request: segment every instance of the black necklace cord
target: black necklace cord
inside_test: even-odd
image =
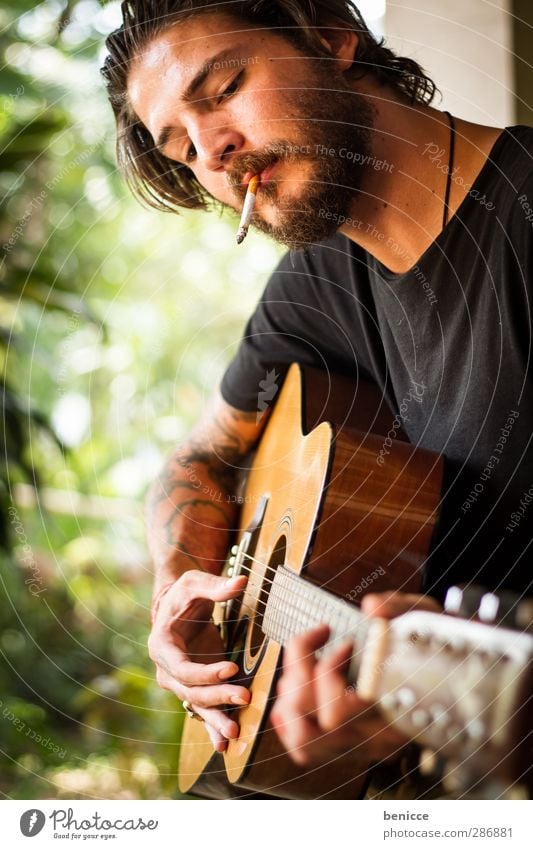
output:
[[[447,180],[444,200],[443,221],[442,230],[447,226],[449,219],[449,204],[453,169],[454,165],[456,128],[454,116],[446,110],[443,114],[446,114],[449,120],[450,126],[450,146],[448,168]]]

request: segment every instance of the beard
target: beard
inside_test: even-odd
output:
[[[273,140],[260,151],[253,151],[236,157],[231,171],[228,175],[230,185],[242,205],[246,191],[241,181],[247,172],[258,174],[277,161],[297,165],[308,162],[306,172],[310,175],[297,194],[291,195],[282,191],[284,183],[273,175],[258,191],[257,200],[275,205],[278,220],[275,225],[265,221],[257,209],[253,213],[251,223],[256,229],[291,249],[303,249],[316,242],[331,238],[339,227],[338,221],[346,219],[364,180],[364,163],[370,160],[372,151],[371,138],[374,110],[365,98],[351,89],[340,74],[332,81],[331,69],[314,70],[312,87],[287,95],[287,111],[298,128],[297,137]]]

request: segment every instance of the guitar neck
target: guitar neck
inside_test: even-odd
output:
[[[262,629],[267,636],[284,646],[294,637],[322,624],[327,624],[330,629],[330,637],[326,647],[328,651],[343,641],[349,640],[353,641],[353,655],[348,676],[351,681],[356,681],[363,649],[368,629],[367,619],[357,608],[325,590],[310,583],[284,566],[279,566],[273,579],[263,619]]]

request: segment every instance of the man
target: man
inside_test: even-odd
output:
[[[438,609],[447,587],[458,581],[527,592],[530,585],[528,518],[514,519],[533,478],[530,422],[533,400],[530,371],[532,230],[526,207],[533,202],[533,131],[526,128],[499,129],[472,124],[431,108],[436,86],[413,60],[398,57],[374,39],[355,8],[343,0],[243,2],[226,6],[200,0],[156,3],[124,2],[124,26],[108,38],[109,56],[103,69],[117,121],[119,160],[135,192],[158,209],[229,207],[240,212],[250,176],[261,175],[252,225],[292,248],[272,277],[205,417],[170,459],[149,497],[149,540],[156,571],[150,649],[159,684],[187,702],[206,723],[215,748],[222,752],[239,728],[220,706],[248,704],[249,690],[230,681],[237,667],[222,657],[219,634],[210,620],[212,603],[239,595],[246,580],[218,577],[236,515],[231,500],[236,474],[260,435],[265,417],[257,421],[257,392],[270,367],[297,361],[369,379],[379,386],[412,442],[442,453],[447,461],[440,526],[424,576],[424,596],[367,594],[362,607],[371,615],[392,616],[416,606]],[[295,640],[287,652],[273,719],[283,743],[298,763],[324,762],[360,740],[370,760],[392,756],[404,740],[352,693],[348,693],[341,671],[348,647],[317,663],[313,653],[328,637],[323,628]]]

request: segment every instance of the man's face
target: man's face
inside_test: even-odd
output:
[[[133,62],[128,81],[128,92],[132,107],[166,157],[189,166],[202,186],[217,200],[240,212],[246,191],[246,179],[253,174],[262,175],[253,218],[254,226],[290,247],[299,247],[332,236],[337,230],[336,217],[347,214],[361,184],[362,170],[356,163],[369,154],[372,107],[348,85],[335,60],[306,57],[289,42],[269,30],[254,29],[230,16],[215,13],[200,15],[170,27],[147,44]]]

